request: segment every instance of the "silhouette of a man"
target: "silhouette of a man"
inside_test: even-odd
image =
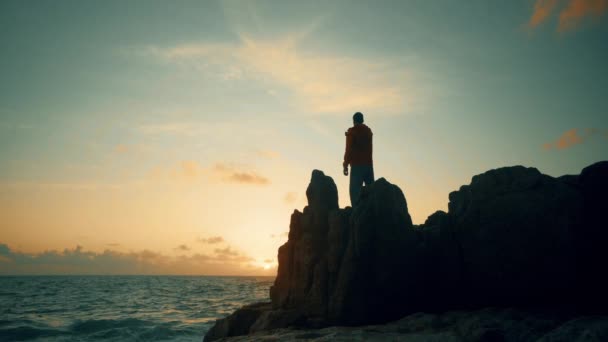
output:
[[[350,182],[349,190],[352,207],[357,203],[363,182],[366,186],[374,182],[374,176],[372,156],[372,132],[370,128],[364,124],[363,114],[358,112],[353,115],[353,126],[345,133],[346,137],[346,146],[343,165],[343,169],[344,175],[349,176],[348,166],[351,165],[350,176]]]

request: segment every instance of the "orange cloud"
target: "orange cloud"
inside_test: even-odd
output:
[[[223,180],[227,182],[242,183],[249,184],[266,185],[270,183],[269,179],[265,177],[260,175],[253,171],[245,171],[237,170],[234,166],[221,163],[217,163],[214,168],[215,171],[221,175]]]
[[[216,244],[224,242],[224,241],[223,237],[219,236],[214,236],[216,237],[204,238],[198,238],[197,241],[203,243],[212,244]]]
[[[557,150],[563,150],[571,147],[575,145],[583,143],[587,140],[593,136],[602,136],[608,138],[608,130],[603,130],[592,128],[586,129],[579,133],[578,129],[574,128],[567,131],[562,134],[557,140],[543,144],[543,148],[546,150],[556,149]]]
[[[233,256],[237,256],[240,254],[236,251],[232,250],[230,246],[227,247],[223,249],[215,249],[214,252],[218,255]]]
[[[576,28],[584,18],[591,16],[600,17],[608,8],[608,0],[567,0],[558,4],[558,0],[536,0],[533,12],[528,25],[529,28],[534,28],[549,18],[551,14],[556,7],[560,7],[558,18],[558,24],[557,31],[562,32]]]
[[[592,15],[598,17],[604,13],[608,7],[608,0],[571,0],[563,11],[559,14],[559,20],[558,31],[563,31],[575,28],[583,18]]]
[[[266,185],[270,184],[270,180],[254,171],[241,170],[242,165],[238,167],[232,164],[217,163],[209,167],[204,167],[196,161],[188,160],[182,160],[176,165],[169,168],[157,167],[153,168],[149,173],[148,177],[155,179],[167,179],[189,183],[200,181],[204,176],[215,177],[224,182],[260,185]]]
[[[555,6],[557,2],[556,0],[537,0],[534,6],[534,11],[528,25],[530,28],[534,28],[542,22],[548,17]]]
[[[198,275],[272,275],[276,274],[276,269],[267,269],[262,265],[258,265],[253,258],[228,248],[216,250],[214,255],[202,254],[171,256],[148,250],[124,253],[108,249],[102,252],[87,251],[81,245],[73,249],[65,249],[61,251],[52,250],[39,253],[26,253],[13,250],[4,243],[0,243],[0,275],[37,274],[165,274]],[[177,246],[180,251],[182,246]]]
[[[580,144],[584,141],[584,137],[582,137],[577,133],[577,129],[572,129],[563,133],[556,141],[544,144],[543,147],[547,150],[554,149],[561,150],[566,149],[575,145]]]
[[[180,251],[189,251],[190,249],[191,248],[184,244],[182,244],[178,246],[175,249],[175,250]]]

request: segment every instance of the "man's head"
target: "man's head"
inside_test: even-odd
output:
[[[362,113],[358,112],[356,112],[353,116],[353,123],[356,124],[362,124],[364,122],[364,118]]]

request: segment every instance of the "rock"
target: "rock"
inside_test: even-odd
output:
[[[319,171],[314,171],[307,192],[309,203],[303,213],[295,212],[292,216],[289,241],[279,248],[279,268],[276,280],[271,292],[274,309],[298,309],[311,318],[317,318],[329,324],[358,324],[362,322],[384,321],[399,317],[407,300],[414,300],[404,288],[408,283],[411,288],[419,286],[412,276],[407,281],[402,274],[393,270],[402,268],[411,269],[417,267],[413,264],[415,249],[403,251],[404,245],[417,243],[406,201],[400,189],[381,178],[363,190],[360,202],[354,209],[337,210],[337,194],[334,182]],[[409,258],[403,253],[411,253]]]
[[[207,333],[204,338],[204,342],[214,341],[226,337],[243,335],[247,335],[250,331],[251,326],[255,323],[263,312],[269,311],[271,307],[270,303],[255,303],[242,307],[227,317],[217,320],[215,324]]]
[[[387,182],[384,178],[380,178],[362,191],[359,203],[353,208],[346,236],[345,245],[333,247],[343,249],[344,253],[334,282],[329,285],[330,300],[328,310],[328,319],[339,324],[362,324],[395,319],[402,315],[404,307],[412,306],[416,299],[413,295],[419,285],[415,280],[418,265],[414,265],[418,251],[417,247],[418,241],[414,232],[404,195],[398,187]],[[395,270],[408,270],[408,272],[395,272]]]
[[[476,311],[451,311],[439,314],[417,313],[383,325],[372,325],[353,327],[331,327],[320,329],[278,329],[261,331],[245,336],[232,337],[222,340],[227,342],[246,341],[406,341],[431,342],[447,341],[460,342],[489,342],[500,341],[508,342],[531,341],[546,342],[550,341],[563,342],[569,341],[592,342],[604,341],[608,339],[608,317],[602,316],[571,318],[546,312],[519,310],[508,308],[490,308]]]
[[[558,304],[563,298],[563,294],[570,292],[573,288],[575,266],[572,233],[581,223],[582,198],[578,189],[542,174],[535,169],[518,166],[493,170],[473,177],[471,184],[451,193],[448,213],[450,224],[442,227],[451,234],[460,252],[462,275],[459,288],[463,290],[468,302],[475,306],[502,305]]]
[[[259,331],[269,330],[294,326],[298,326],[303,324],[306,318],[302,313],[296,310],[269,310],[262,312],[258,318],[250,328],[248,332],[253,333]]]
[[[578,181],[583,199],[583,211],[584,221],[577,231],[574,237],[577,251],[577,266],[579,282],[575,291],[584,295],[584,299],[580,302],[581,308],[586,311],[601,312],[601,308],[608,308],[608,277],[598,277],[598,274],[604,273],[608,263],[608,221],[607,217],[608,211],[608,160],[594,164],[583,169]]]
[[[561,342],[580,341],[599,342],[608,340],[608,317],[604,316],[598,317],[582,317],[573,319],[561,325],[557,328],[551,331],[538,340],[538,342]]]
[[[608,231],[605,216],[608,209],[608,162],[600,162],[585,168],[579,176],[571,175],[554,178],[540,173],[537,169],[518,166],[495,169],[473,177],[471,183],[449,194],[448,212],[436,211],[420,226],[413,226],[404,194],[398,187],[381,178],[362,189],[360,200],[354,208],[338,209],[338,195],[334,180],[317,170],[313,171],[307,191],[308,204],[302,212],[295,210],[291,217],[289,239],[278,251],[278,274],[270,293],[272,304],[246,307],[218,322],[208,335],[208,340],[256,332],[261,337],[266,330],[290,327],[301,329],[321,328],[333,325],[363,325],[389,322],[415,312],[444,312],[448,310],[473,310],[486,307],[536,307],[572,315],[589,313],[604,314],[608,312],[608,284],[604,272],[608,259]],[[346,330],[331,328],[293,334],[286,332],[280,338],[361,339],[401,338],[403,332],[413,333],[408,338],[418,338],[412,323],[444,328],[430,332],[429,340],[512,341],[537,339],[556,325],[558,321],[532,320],[530,333],[503,309],[497,309],[502,313],[485,315],[483,310],[468,315],[424,316],[392,330],[379,327]],[[557,335],[586,337],[569,328]],[[513,310],[513,316],[523,315]]]
[[[333,209],[338,209],[338,195],[337,188],[332,178],[325,175],[321,170],[313,170],[310,183],[306,191],[306,193],[308,204],[313,212],[320,214],[326,213]]]

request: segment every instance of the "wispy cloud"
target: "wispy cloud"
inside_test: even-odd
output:
[[[528,27],[533,29],[550,18],[552,13],[557,9],[558,15],[558,22],[557,31],[562,32],[575,29],[580,25],[583,20],[589,17],[599,17],[603,15],[608,8],[608,0],[568,0],[564,1],[550,0],[536,0],[531,18],[528,23]]]
[[[220,175],[223,181],[234,183],[252,184],[259,185],[266,185],[270,184],[270,180],[264,176],[260,175],[254,171],[249,171],[238,169],[233,165],[221,163],[216,163],[213,170]]]
[[[244,263],[249,262],[255,262],[255,259],[252,258],[239,252],[234,250],[229,246],[222,249],[214,249],[215,257],[219,260],[226,260],[242,262]]]
[[[194,160],[182,160],[175,164],[168,167],[162,166],[157,166],[151,169],[148,174],[148,178],[155,180],[166,180],[190,183],[199,181],[205,176],[209,174],[208,169],[204,167]]]
[[[238,252],[231,249],[229,246],[222,249],[216,249],[214,250],[216,254],[220,255],[233,256],[238,256],[239,254]]]
[[[384,60],[368,60],[356,57],[321,54],[300,49],[299,44],[301,39],[306,36],[299,33],[291,34],[279,39],[257,39],[241,33],[241,42],[236,44],[226,44],[195,42],[168,47],[150,46],[145,49],[147,54],[175,64],[191,68],[199,72],[204,72],[211,66],[222,71],[223,80],[242,79],[250,79],[256,81],[264,81],[269,80],[276,84],[287,88],[294,93],[305,111],[315,113],[339,113],[372,110],[379,113],[392,114],[403,112],[409,95],[407,84],[408,73],[404,67],[397,63]],[[147,127],[147,131],[156,132],[166,130],[184,129],[182,127]]]
[[[215,237],[203,238],[198,238],[197,241],[201,243],[210,244],[217,244],[222,243],[224,242],[224,238],[220,236],[213,236]]]
[[[286,193],[283,199],[285,203],[290,204],[291,204],[295,203],[298,198],[297,193],[295,192],[290,192]]]
[[[276,151],[272,150],[258,150],[256,153],[259,157],[267,159],[276,159],[280,158],[280,153]]]
[[[276,270],[267,270],[262,265],[258,265],[253,258],[228,248],[219,250],[212,254],[203,254],[197,253],[189,256],[183,255],[173,257],[149,250],[124,253],[108,249],[102,252],[87,251],[81,246],[61,251],[52,250],[39,253],[25,253],[12,250],[5,244],[0,243],[0,274],[186,274],[190,275],[203,274],[228,275],[273,275]]]
[[[593,136],[601,136],[608,137],[608,130],[591,129],[587,129],[579,131],[579,129],[573,128],[563,133],[557,140],[543,144],[543,148],[546,150],[562,150],[567,149],[573,146],[583,143]]]
[[[571,0],[559,15],[559,20],[558,31],[564,31],[576,28],[585,17],[593,16],[598,17],[604,14],[604,13],[608,7],[608,0]]]
[[[174,248],[175,250],[180,251],[190,251],[191,249],[190,247],[184,244],[182,244]]]
[[[529,28],[534,28],[548,18],[551,12],[557,3],[557,0],[537,0],[534,5],[533,13],[528,24]]]
[[[151,179],[167,179],[175,181],[180,181],[188,183],[195,182],[205,179],[228,183],[260,185],[267,185],[271,183],[269,179],[244,165],[238,165],[230,163],[216,163],[211,166],[202,166],[199,162],[192,160],[182,160],[175,165],[168,167],[157,166],[150,171],[148,175]]]

